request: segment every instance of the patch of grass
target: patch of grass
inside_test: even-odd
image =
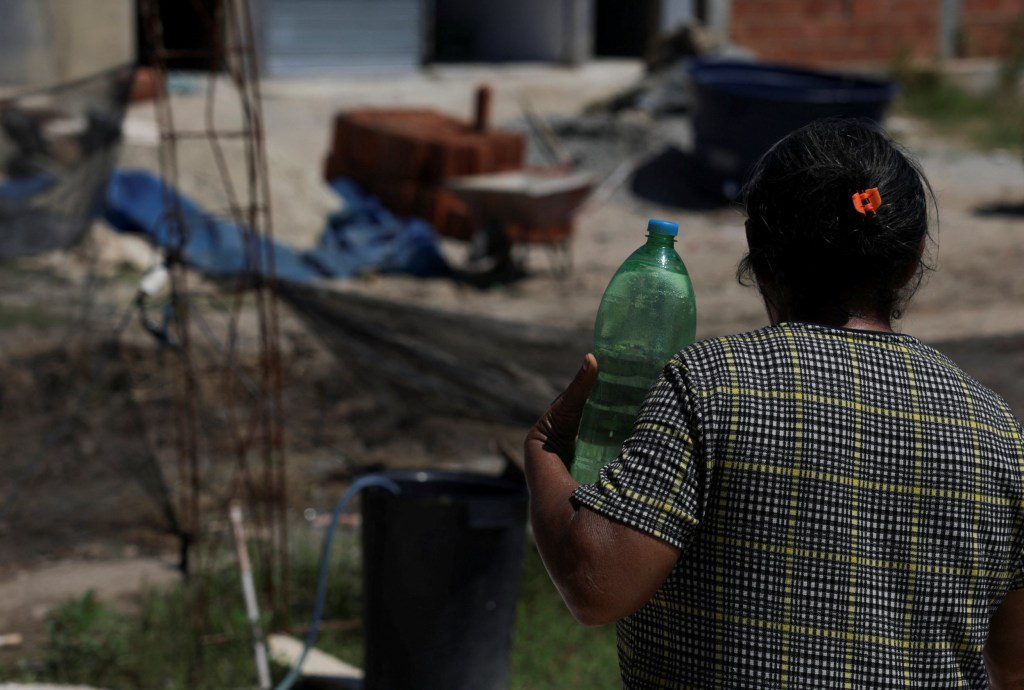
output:
[[[340,621],[360,619],[363,611],[361,570],[361,547],[358,533],[339,529],[336,533],[331,555],[330,573],[324,610],[324,619]],[[318,575],[321,543],[307,539],[299,542],[291,562],[292,604],[290,611],[291,625],[301,628],[308,624],[314,603],[316,582]],[[362,633],[359,627],[337,630],[327,626],[320,631],[317,643],[318,648],[356,666],[361,666],[363,655],[363,644]],[[295,635],[302,638],[304,633]]]
[[[98,603],[93,592],[89,592],[80,599],[68,602],[59,608],[48,622],[50,645],[44,662],[50,674],[58,681],[70,680],[68,675],[80,675],[97,679],[107,677],[107,670],[115,668],[127,652],[124,637],[119,634],[121,619],[114,611]]]
[[[0,669],[0,680],[83,684],[115,690],[217,690],[255,686],[254,666],[237,574],[230,563],[222,569],[163,590],[143,591],[132,613],[115,610],[97,601],[92,592],[61,606],[48,619],[48,641],[37,657]],[[622,687],[616,657],[614,626],[586,629],[571,617],[548,578],[534,546],[527,546],[511,661],[513,690],[550,690],[575,687],[602,690]],[[336,621],[360,617],[362,609],[358,535],[347,531],[336,536],[325,617]],[[319,547],[313,540],[294,540],[298,545],[292,560],[293,590],[290,625],[302,628],[311,611]],[[328,628],[321,633],[318,648],[359,665],[364,651],[359,629],[337,630]],[[284,670],[275,668],[278,679]]]
[[[511,690],[551,690],[571,688],[585,688],[589,690],[611,690],[621,688],[622,683],[618,667],[614,625],[597,628],[585,628],[575,621],[564,605],[549,578],[533,544],[527,544],[512,656],[512,675],[510,686]]]
[[[59,606],[48,618],[48,642],[38,658],[23,661],[13,668],[0,668],[0,679],[78,684],[117,689],[157,690],[185,688],[207,689],[244,686],[251,666],[249,647],[245,635],[247,627],[241,606],[231,605],[239,597],[226,572],[202,578],[163,591],[153,590],[142,593],[137,613],[124,613],[99,603],[92,592]],[[207,603],[205,616],[197,616],[201,602]],[[223,597],[213,598],[218,591]]]
[[[923,121],[937,134],[963,137],[981,149],[1017,148],[1024,144],[1024,95],[1020,91],[1018,70],[1006,66],[1003,76],[996,87],[980,92],[969,91],[952,82],[940,69],[933,67],[924,68],[903,63],[893,66],[892,75],[901,85],[903,90],[896,104],[898,110]]]

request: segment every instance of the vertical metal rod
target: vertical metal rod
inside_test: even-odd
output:
[[[182,513],[194,539],[211,536],[203,533],[202,507],[218,499],[208,470],[199,463],[200,451],[217,457],[225,446],[233,449],[236,461],[235,477],[219,486],[231,486],[231,498],[248,498],[250,524],[258,528],[257,557],[266,567],[260,574],[260,596],[279,623],[285,620],[288,597],[287,479],[283,429],[282,370],[273,253],[270,249],[273,236],[268,167],[260,99],[259,74],[251,0],[190,0],[208,36],[207,44],[191,57],[208,58],[203,131],[190,127],[185,133],[175,127],[173,103],[165,85],[170,53],[164,43],[159,0],[140,0],[146,30],[154,49],[153,62],[159,76],[156,103],[162,143],[158,150],[165,187],[166,219],[178,249],[169,251],[172,279],[172,302],[177,306],[175,323],[180,343],[181,388],[176,401],[176,416]],[[225,214],[242,229],[245,271],[229,294],[225,362],[197,364],[201,353],[190,345],[191,328],[183,253],[188,235],[174,190],[178,183],[177,142],[184,137],[207,139],[229,211]],[[242,311],[252,298],[259,341],[257,385],[260,399],[247,405],[236,400],[237,384],[228,372],[237,365]],[[225,397],[226,428],[205,436],[201,447],[198,438],[202,420],[201,397],[223,371],[218,387]],[[236,98],[241,113],[222,124],[217,123],[217,102]],[[244,167],[229,166],[228,144],[239,144]],[[202,620],[206,602],[198,602],[197,620]]]
[[[255,30],[250,3],[244,0],[238,6],[238,21],[242,42],[247,48],[242,57],[246,75],[245,82],[251,105],[247,112],[250,117],[249,124],[253,132],[252,142],[253,164],[253,199],[262,199],[263,221],[262,234],[266,241],[262,244],[264,265],[269,279],[257,288],[257,299],[260,306],[264,371],[268,390],[265,423],[264,449],[275,470],[275,497],[278,561],[281,585],[280,596],[281,607],[285,607],[289,599],[290,567],[287,516],[287,477],[283,426],[281,422],[283,411],[283,376],[280,347],[280,332],[276,293],[277,289],[275,258],[270,248],[274,236],[268,164],[262,114],[258,59],[255,49]]]
[[[271,690],[271,680],[266,647],[259,618],[259,611],[251,565],[246,543],[241,505],[234,501],[230,506],[229,513],[238,561],[247,616],[251,630],[254,655],[260,690]]]
[[[483,133],[488,131],[490,127],[492,95],[492,88],[488,85],[484,84],[477,87],[475,98],[475,108],[474,127],[477,132]]]

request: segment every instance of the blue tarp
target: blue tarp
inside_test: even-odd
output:
[[[163,248],[176,249],[181,241],[176,235],[176,224],[168,222],[170,212],[180,207],[183,225],[188,229],[187,243],[181,249],[181,259],[188,265],[211,277],[224,278],[248,273],[245,252],[245,239],[242,229],[228,221],[217,219],[202,211],[194,202],[172,190],[166,190],[160,179],[145,171],[116,171],[109,184],[106,198],[105,219],[117,230],[145,235],[152,243]],[[323,275],[302,259],[301,255],[285,246],[258,238],[257,246],[262,251],[273,250],[276,273],[280,279],[304,284]]]
[[[352,181],[336,180],[330,186],[345,202],[344,209],[330,215],[317,247],[309,252],[300,252],[286,245],[259,238],[256,246],[263,252],[273,252],[276,278],[283,281],[305,284],[324,278],[348,278],[369,272],[402,272],[424,277],[448,274],[449,268],[439,251],[432,226],[421,220],[398,220],[375,199],[366,195]],[[172,189],[165,189],[160,179],[145,171],[127,170],[114,172],[107,191],[105,217],[116,230],[144,235],[157,246],[174,250],[180,239],[171,236],[172,225],[167,222],[166,200],[176,200],[188,231],[188,242],[182,249],[182,261],[207,275],[219,278],[253,274],[246,259],[246,237],[241,227],[206,213],[195,203]]]
[[[344,178],[332,180],[329,187],[345,201],[343,209],[330,215],[316,249],[306,254],[306,258],[331,275],[353,275],[364,271],[367,264],[384,273],[401,272],[423,277],[446,275],[451,271],[438,249],[435,230],[427,221],[416,219],[399,220],[374,197],[366,195],[355,182]]]

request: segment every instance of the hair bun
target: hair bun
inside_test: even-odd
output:
[[[740,270],[759,272],[795,313],[814,314],[846,309],[863,309],[889,316],[898,313],[908,292],[903,289],[915,266],[920,266],[922,244],[928,235],[926,180],[918,166],[880,128],[852,120],[818,120],[784,137],[762,156],[749,175],[744,197],[748,219],[749,255]]]

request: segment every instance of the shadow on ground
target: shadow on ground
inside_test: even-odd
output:
[[[1024,202],[1011,203],[1005,202],[998,202],[977,207],[974,212],[975,215],[985,217],[1002,217],[1019,218],[1024,217]]]
[[[701,162],[691,153],[676,147],[669,147],[648,159],[637,168],[631,182],[631,190],[636,196],[666,207],[698,211],[708,211],[730,206],[730,202],[715,190],[712,184],[707,183],[711,177]]]
[[[931,342],[930,344],[951,358],[969,374],[1004,398],[1019,418],[1024,414],[1024,332],[1016,334]]]

